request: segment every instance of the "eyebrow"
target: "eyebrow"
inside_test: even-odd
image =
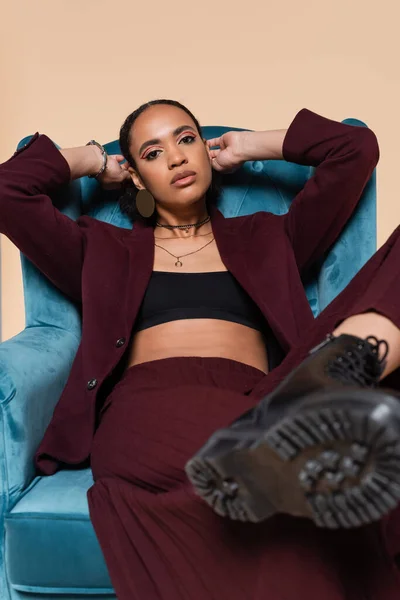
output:
[[[152,145],[161,143],[161,141],[159,138],[155,138],[147,141],[142,144],[139,150],[139,155],[141,155],[144,149]],[[172,133],[173,137],[178,135],[183,131],[188,129],[194,131],[192,132],[196,132],[195,128],[189,125],[182,125],[175,129]]]

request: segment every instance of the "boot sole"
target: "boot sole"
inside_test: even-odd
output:
[[[187,463],[185,470],[196,491],[219,515],[240,521],[259,522],[278,513],[311,518],[317,526],[331,529],[360,527],[377,520],[397,506],[400,500],[400,401],[382,390],[356,389],[352,391],[330,391],[309,396],[283,419],[266,431],[253,427],[243,431],[233,428],[217,431],[200,451]]]

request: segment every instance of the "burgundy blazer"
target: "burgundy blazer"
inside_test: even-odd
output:
[[[79,468],[90,464],[91,443],[96,426],[99,406],[115,383],[115,374],[123,361],[135,320],[153,269],[154,251],[154,229],[138,223],[131,229],[124,229],[83,215],[74,221],[53,207],[50,195],[57,187],[68,184],[71,174],[67,163],[52,141],[47,136],[36,133],[28,144],[0,166],[0,229],[37,267],[59,289],[82,306],[82,337],[69,377],[35,457],[38,473],[51,474],[62,468]],[[333,244],[354,210],[379,158],[379,149],[375,134],[369,129],[342,124],[303,109],[295,117],[286,134],[283,146],[284,160],[316,167],[314,175],[295,198],[288,213],[280,216],[265,212],[227,219],[215,208],[212,212],[212,223],[216,242],[224,264],[260,308],[285,354],[299,341],[300,334],[314,319],[301,282],[301,274]]]

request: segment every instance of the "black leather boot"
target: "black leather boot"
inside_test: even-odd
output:
[[[278,513],[311,518],[319,527],[336,528],[357,527],[379,519],[400,502],[400,396],[395,391],[376,387],[384,368],[388,344],[371,336],[366,339],[345,335],[334,337],[330,335],[270,394],[253,409],[244,414],[226,429],[217,431],[186,465],[186,472],[197,492],[218,514],[236,520],[258,522]],[[379,350],[384,345],[384,356],[379,358]]]

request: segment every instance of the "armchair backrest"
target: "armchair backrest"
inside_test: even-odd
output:
[[[376,250],[376,173],[374,172],[364,191],[358,207],[336,242],[304,282],[305,290],[313,312],[316,317],[347,284]],[[281,161],[248,161],[236,173],[224,176],[221,196],[218,207],[227,218],[264,211],[280,214],[287,212],[294,197],[312,174],[312,168]],[[80,308],[61,293],[21,254],[27,328],[47,324],[73,331],[80,336],[81,319]],[[118,203],[119,192],[104,191],[95,180],[85,177],[70,183],[52,196],[55,206],[74,220],[83,214],[125,228],[131,228],[132,224],[126,215],[121,213]],[[218,137],[228,130],[242,130],[238,128],[217,126],[204,126],[202,133],[205,138]],[[119,141],[114,141],[104,145],[109,154],[120,154]],[[363,122],[353,119],[347,119],[343,122],[355,126],[366,126]],[[20,141],[19,148],[29,140],[29,136]]]

